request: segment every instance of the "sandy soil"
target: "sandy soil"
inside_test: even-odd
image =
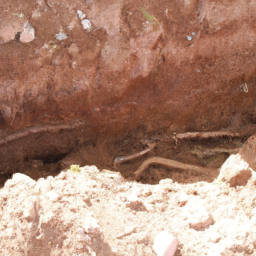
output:
[[[106,170],[99,170],[94,166],[87,166],[80,168],[73,166],[71,170],[61,172],[58,176],[43,178],[35,181],[23,174],[14,174],[13,178],[7,181],[4,187],[0,192],[0,234],[1,238],[0,247],[1,255],[28,255],[39,256],[60,255],[88,255],[145,256],[156,255],[152,248],[155,236],[163,230],[168,231],[180,241],[175,256],[212,255],[254,255],[256,251],[256,237],[255,184],[256,180],[255,171],[245,186],[230,187],[228,183],[218,179],[211,183],[205,182],[198,182],[190,184],[180,184],[170,179],[163,179],[156,185],[144,184],[125,180],[119,173]]]

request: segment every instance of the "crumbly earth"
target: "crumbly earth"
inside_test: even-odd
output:
[[[48,166],[83,148],[90,153],[97,149],[105,151],[103,162],[105,169],[122,148],[128,155],[133,146],[140,148],[144,146],[139,140],[161,134],[160,142],[174,133],[219,131],[223,129],[238,131],[256,123],[255,105],[256,93],[255,87],[256,59],[255,29],[256,5],[254,1],[235,0],[231,1],[221,0],[139,0],[107,0],[28,0],[10,1],[0,0],[0,175],[9,175],[16,172],[23,172],[27,169],[55,169],[59,167]],[[78,15],[78,11],[83,13],[93,26],[90,30],[84,30]],[[85,164],[99,166],[99,162],[92,164],[90,158]],[[162,157],[171,149],[164,147]],[[62,34],[63,40],[59,40]]]
[[[125,180],[119,173],[106,170],[99,170],[94,166],[86,166],[81,168],[81,172],[62,171],[56,178],[51,176],[35,181],[23,174],[14,174],[13,178],[7,181],[4,187],[0,192],[0,238],[0,254],[4,255],[53,256],[58,255],[105,256],[110,255],[121,256],[125,255],[134,256],[145,256],[156,255],[152,248],[154,237],[164,229],[179,239],[179,245],[175,255],[191,256],[196,255],[256,255],[256,201],[255,172],[245,187],[230,188],[225,182],[215,181],[211,183],[199,182],[192,184],[180,184],[170,179],[161,180],[158,185],[149,185]],[[93,223],[92,219],[98,221],[84,231],[85,221]],[[201,213],[202,222],[196,220]],[[198,205],[200,213],[195,209]]]

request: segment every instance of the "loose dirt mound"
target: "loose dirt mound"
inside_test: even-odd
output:
[[[95,255],[100,256],[115,255],[144,256],[155,255],[152,248],[153,240],[158,233],[165,229],[179,239],[179,245],[175,256],[182,255],[250,255],[256,252],[256,247],[255,172],[252,176],[245,187],[230,188],[227,184],[218,180],[212,183],[202,182],[186,185],[179,184],[169,179],[161,180],[158,185],[149,185],[125,181],[120,174],[105,170],[100,171],[94,166],[86,166],[81,168],[81,172],[62,172],[54,178],[50,176],[45,179],[41,178],[37,182],[22,174],[15,174],[12,179],[7,181],[4,187],[0,192],[0,213],[1,219],[0,234],[1,238],[0,249],[0,255],[29,255],[33,256],[64,255]]]

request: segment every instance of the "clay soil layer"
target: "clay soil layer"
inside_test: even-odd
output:
[[[252,1],[203,1],[199,0],[181,1],[112,0],[108,1],[90,0],[59,1],[53,0],[38,1],[22,0],[18,2],[0,0],[0,136],[1,174],[13,173],[27,159],[40,159],[47,163],[55,162],[91,139],[94,143],[98,137],[111,138],[123,135],[122,140],[128,131],[137,136],[141,130],[146,134],[160,130],[166,133],[204,130],[208,131],[226,128],[240,128],[255,122],[255,69],[256,35],[255,24],[256,4]],[[82,11],[93,25],[89,31],[84,30],[77,14],[78,10]],[[24,39],[24,30],[28,21],[34,31],[34,38],[31,33]],[[56,33],[67,36],[64,40],[56,40]],[[18,139],[9,141],[4,139],[18,135]],[[20,133],[27,136],[19,137]]]

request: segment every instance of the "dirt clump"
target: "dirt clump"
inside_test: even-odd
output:
[[[157,235],[164,230],[178,241],[178,248],[174,256],[223,255],[227,256],[240,255],[251,255],[256,252],[256,214],[255,209],[256,173],[251,169],[251,176],[244,186],[231,187],[220,178],[211,183],[205,182],[199,182],[191,184],[182,184],[175,182],[171,179],[163,179],[156,185],[144,184],[125,180],[120,173],[106,170],[99,170],[94,166],[81,167],[72,165],[70,170],[62,172],[55,177],[50,176],[35,181],[23,174],[14,174],[12,179],[8,180],[0,191],[0,213],[1,217],[0,230],[1,241],[0,246],[1,255],[82,255],[112,256],[135,255],[144,256],[156,255],[153,248],[154,240]],[[229,171],[228,176],[237,175],[236,169],[233,174]],[[177,242],[171,243],[176,249]],[[171,247],[167,244],[168,250],[173,251]]]

